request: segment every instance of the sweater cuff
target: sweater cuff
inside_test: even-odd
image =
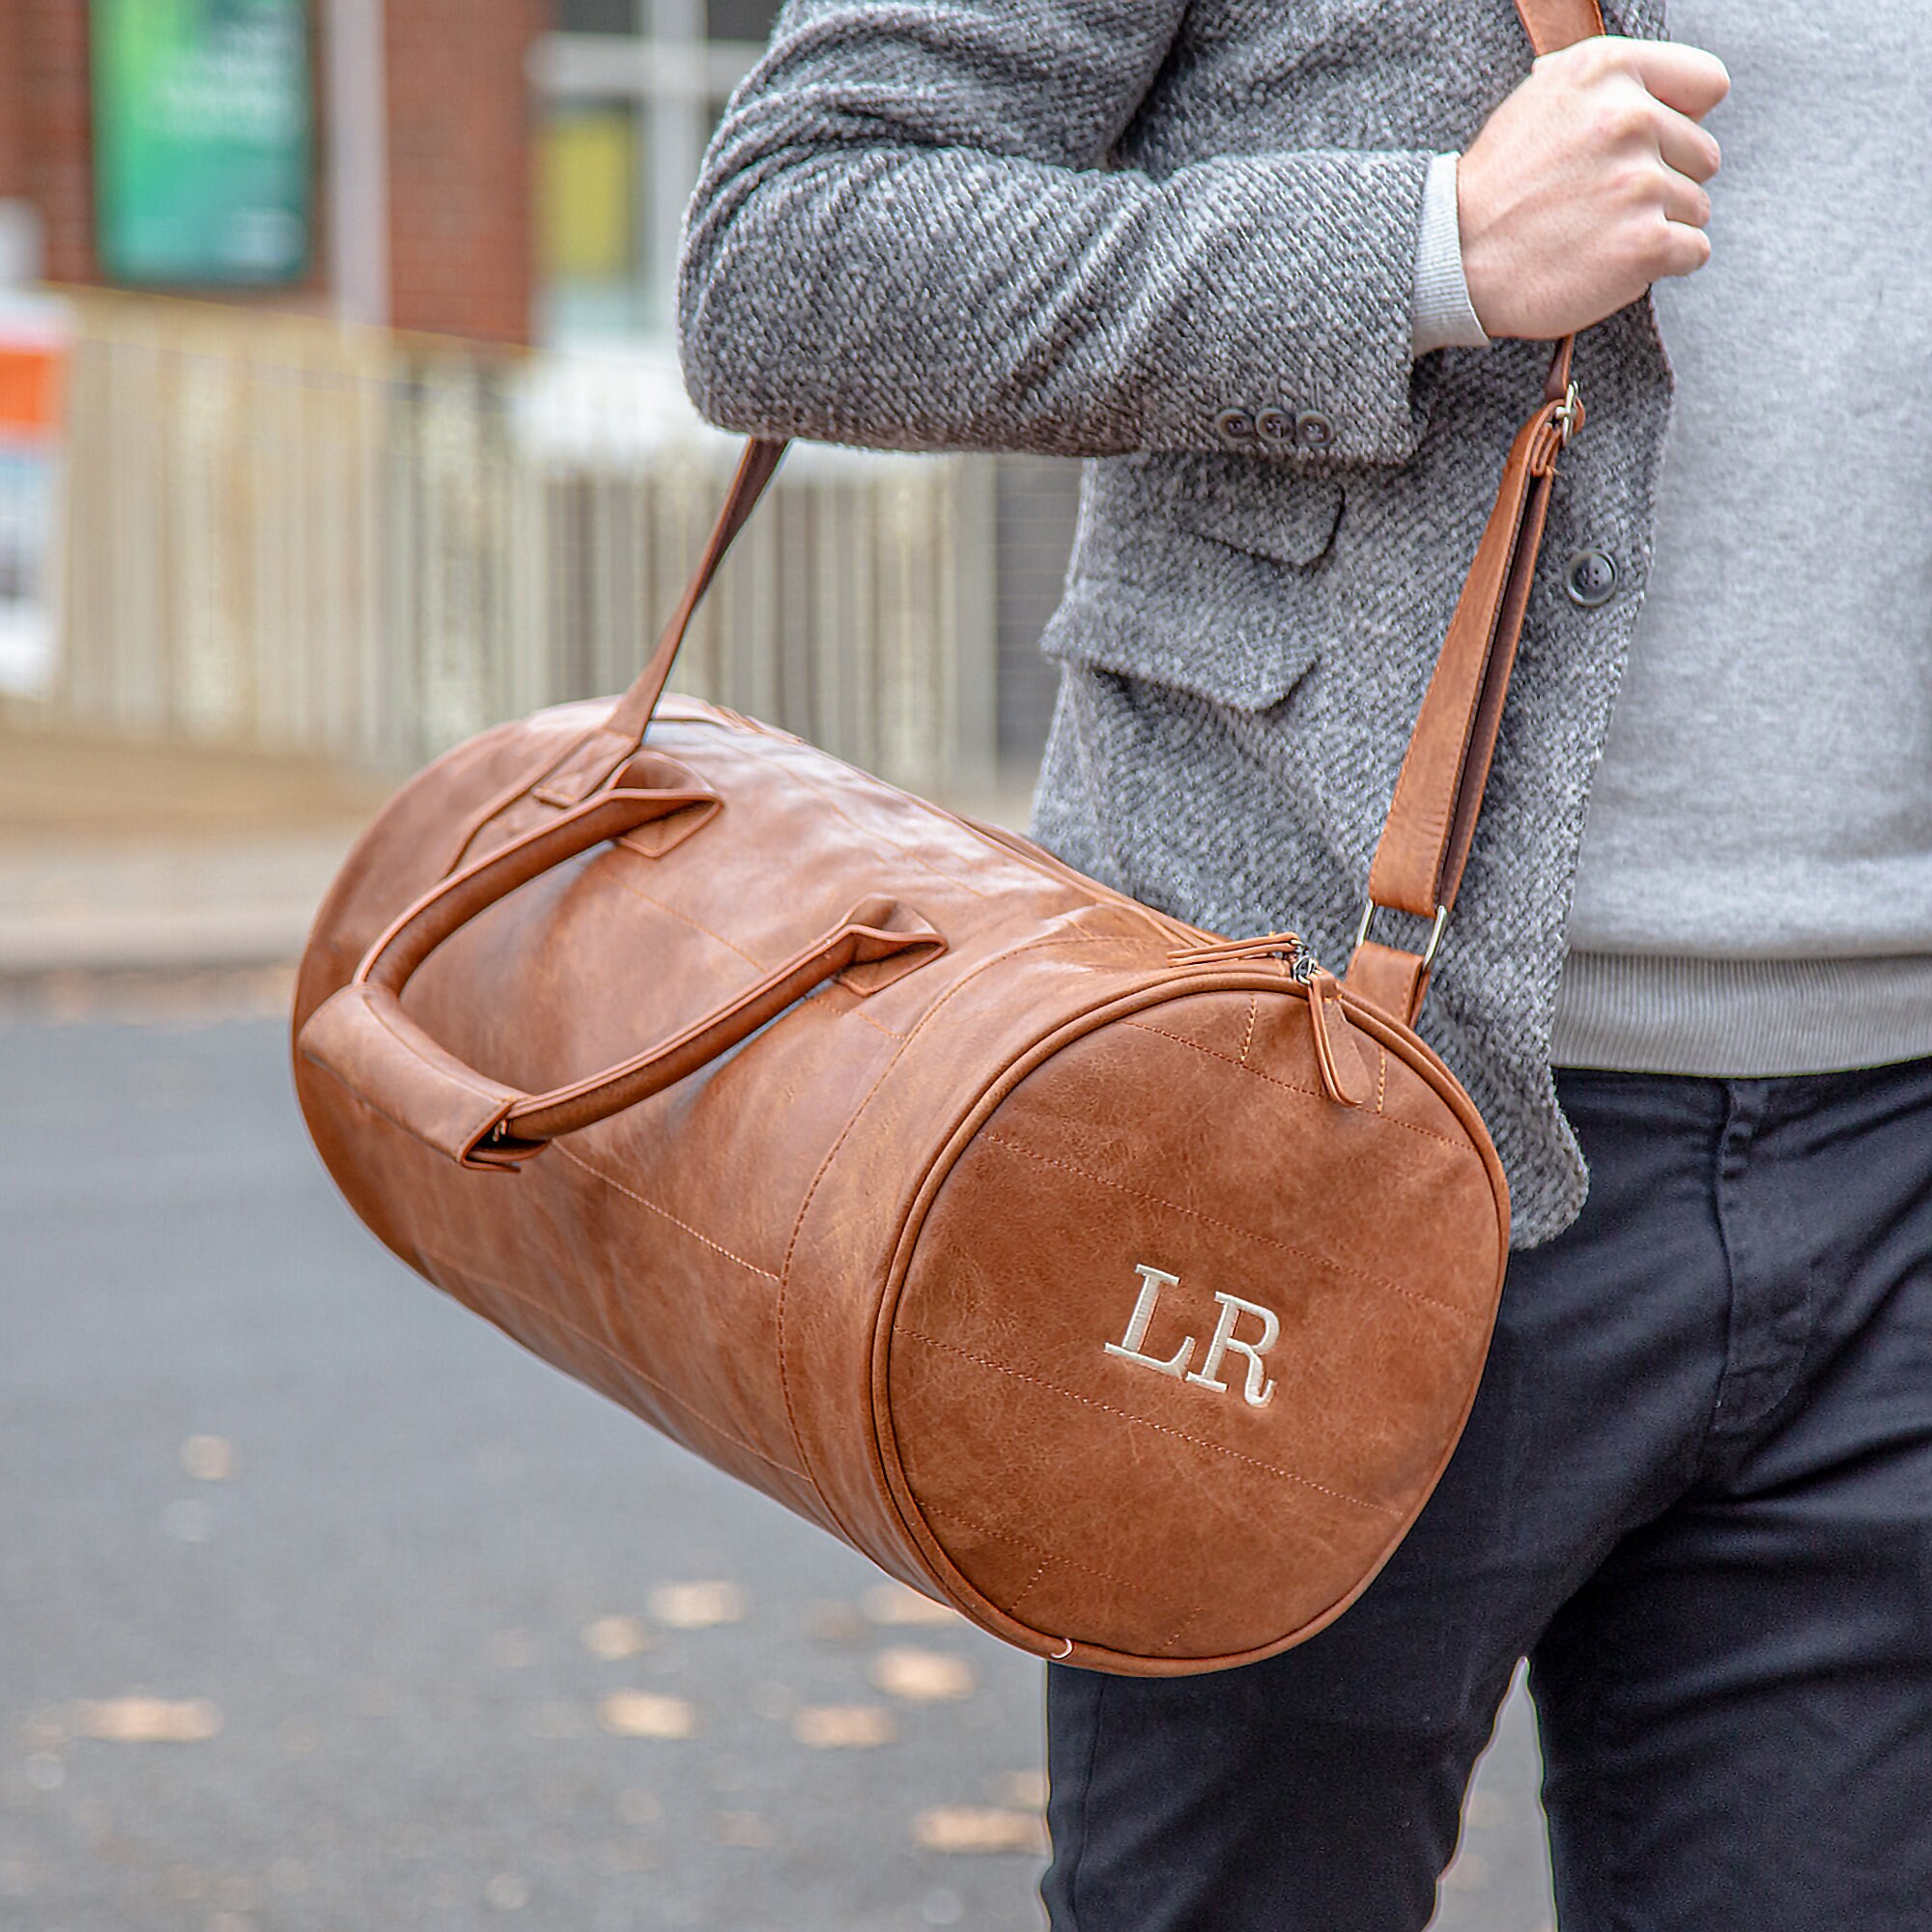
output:
[[[1463,265],[1457,197],[1457,153],[1434,155],[1426,177],[1415,266],[1411,318],[1412,355],[1417,356],[1446,347],[1487,347],[1491,341],[1471,306]]]

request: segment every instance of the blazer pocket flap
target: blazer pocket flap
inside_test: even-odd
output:
[[[1181,690],[1240,710],[1261,711],[1282,702],[1316,660],[1324,622],[1334,614],[1322,561],[1333,540],[1343,509],[1344,488],[1339,478],[1304,474],[1244,457],[1160,455],[1104,461],[1089,467],[1081,527],[1069,567],[1066,593],[1041,642],[1049,657]]]
[[[1152,600],[1124,585],[1075,580],[1048,626],[1040,645],[1048,658],[1182,691],[1237,710],[1262,712],[1283,701],[1314,663],[1318,652],[1312,635],[1260,614],[1266,607],[1249,604],[1241,614]]]
[[[1247,458],[1205,456],[1166,471],[1171,488],[1151,513],[1179,528],[1273,562],[1303,566],[1319,562],[1332,543],[1343,508],[1345,489],[1337,477],[1312,477]]]

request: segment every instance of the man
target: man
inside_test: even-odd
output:
[[[1535,63],[1509,0],[795,0],[718,132],[692,212],[680,293],[686,380],[704,412],[734,429],[904,447],[1032,448],[1087,457],[1080,533],[1045,647],[1066,667],[1037,808],[1037,833],[1089,873],[1230,934],[1293,927],[1345,960],[1396,770],[1512,432],[1537,397],[1549,340],[1574,329],[1587,426],[1564,457],[1483,819],[1421,1025],[1478,1101],[1511,1176],[1516,1248],[1483,1395],[1443,1485],[1389,1568],[1337,1625],[1272,1662],[1208,1677],[1146,1682],[1053,1668],[1048,1693],[1055,1932],[1390,1932],[1426,1923],[1469,1772],[1519,1657],[1531,1656],[1565,1932],[1932,1928],[1932,549],[1919,412],[1928,384],[1927,92],[1932,18],[1916,11],[1681,0],[1624,0],[1598,36]],[[1705,267],[1726,64],[1726,247]]]

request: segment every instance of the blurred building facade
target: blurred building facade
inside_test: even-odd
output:
[[[541,0],[0,0],[0,280],[117,285],[291,308],[370,324],[512,343],[530,339],[533,303],[530,53],[548,16]]]
[[[706,142],[730,91],[763,52],[778,0],[0,0],[0,701],[44,698],[88,724],[404,764],[508,709],[621,685],[701,529],[732,449],[693,416],[675,371],[671,303],[679,226]],[[1075,466],[1022,457],[907,459],[800,451],[720,591],[730,620],[692,651],[685,683],[918,785],[1027,765],[1042,744],[1053,683],[1036,644],[1060,586],[1076,503]],[[64,292],[59,317],[27,310],[41,283]]]

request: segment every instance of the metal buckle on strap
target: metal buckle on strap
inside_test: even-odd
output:
[[[1437,904],[1429,939],[1422,954],[1422,962],[1425,968],[1433,964],[1448,918],[1448,907]],[[1367,939],[1374,913],[1378,909],[1387,910],[1392,908],[1378,907],[1378,902],[1371,897],[1366,903],[1356,934],[1353,951],[1358,952]]]
[[[1568,384],[1564,401],[1555,408],[1551,420],[1559,435],[1559,446],[1567,448],[1574,436],[1582,426],[1584,418],[1584,409],[1577,385],[1574,380]]]

